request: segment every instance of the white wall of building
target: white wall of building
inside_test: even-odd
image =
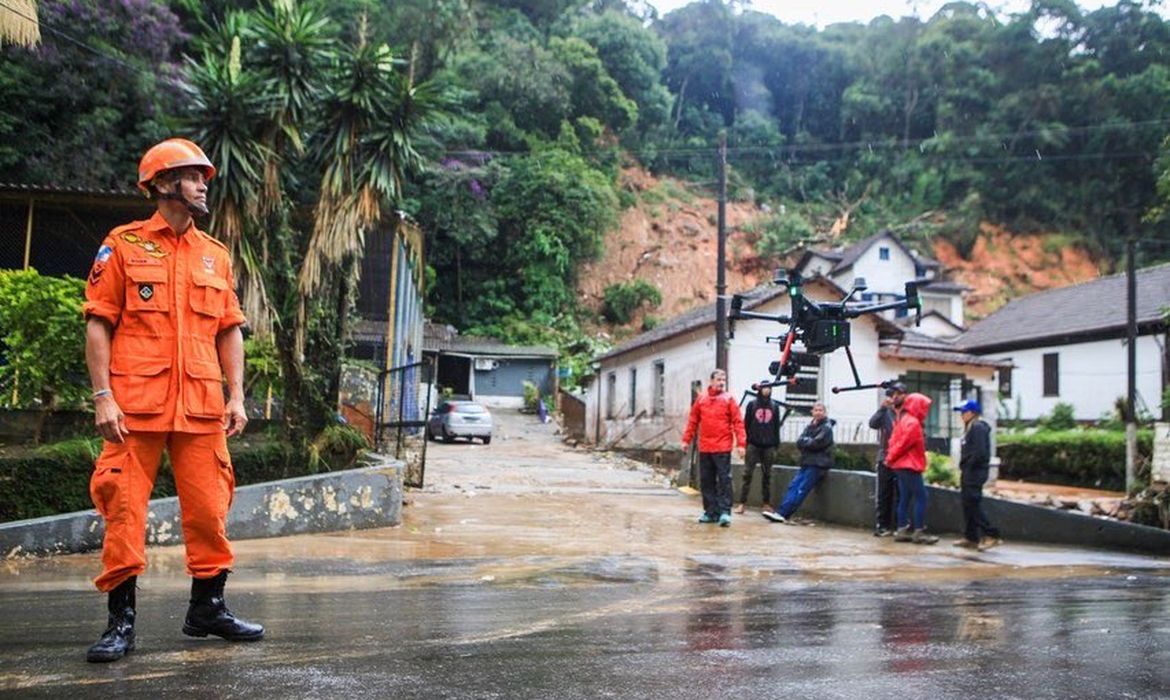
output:
[[[836,276],[833,280],[846,291],[851,288],[855,277],[865,277],[869,292],[899,294],[904,292],[905,282],[917,278],[915,261],[898,245],[888,238],[883,238],[874,243],[859,257],[851,268]],[[887,250],[889,259],[881,260],[881,253],[883,249]]]
[[[1072,404],[1077,420],[1096,420],[1113,413],[1116,400],[1127,393],[1127,353],[1124,338],[990,354],[989,357],[1011,360],[1015,366],[1012,371],[1012,397],[1004,399],[1006,417],[1033,420],[1050,413],[1058,402]],[[1136,375],[1139,410],[1144,407],[1156,417],[1160,412],[1162,385],[1162,364],[1164,335],[1146,335],[1138,337],[1136,349]],[[1058,354],[1059,395],[1043,396],[1043,355],[1051,353]]]
[[[679,444],[689,411],[692,382],[699,381],[704,391],[715,362],[715,331],[712,323],[671,339],[602,362],[599,377],[586,393],[586,440],[656,449]],[[876,433],[868,428],[868,420],[880,402],[881,393],[877,388],[834,394],[831,387],[848,387],[856,384],[844,348],[820,358],[819,400],[824,402],[830,416],[836,420],[835,439],[840,443],[875,444]],[[965,373],[989,398],[994,397],[994,371],[989,369],[906,362],[880,358],[877,324],[864,318],[851,323],[851,347],[862,384],[896,378],[908,371]],[[736,321],[735,336],[729,347],[729,391],[739,400],[752,383],[768,378],[768,364],[779,358],[779,344],[766,342],[766,337],[778,335],[783,329],[779,324],[760,320]],[[665,370],[665,412],[653,414],[653,363],[663,361]],[[795,414],[786,424],[781,438],[793,442],[810,419]],[[772,314],[787,314],[790,306],[786,295],[752,310]],[[629,411],[629,370],[637,370],[637,390],[634,413],[647,412],[635,422]],[[614,375],[614,419],[606,418],[610,374]],[[815,298],[824,298],[826,292],[809,287],[804,290]],[[777,387],[773,391],[774,398],[785,399],[785,389]],[[599,408],[602,418],[599,431],[597,421]]]

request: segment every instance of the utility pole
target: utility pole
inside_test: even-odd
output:
[[[1135,472],[1136,450],[1136,414],[1135,409],[1136,387],[1136,347],[1137,337],[1136,304],[1135,236],[1131,234],[1127,241],[1127,385],[1126,418],[1126,452],[1125,475],[1127,496],[1134,489],[1136,478]]]
[[[727,198],[726,147],[726,132],[720,134],[718,158],[718,172],[719,182],[717,228],[717,278],[716,282],[717,328],[716,368],[726,371],[728,364],[728,322],[726,292],[726,202]]]

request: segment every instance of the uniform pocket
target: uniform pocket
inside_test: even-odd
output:
[[[229,510],[234,499],[234,492],[236,484],[234,473],[234,468],[231,462],[230,454],[226,446],[217,446],[215,452],[221,476],[221,482],[224,486],[227,506],[227,510]]]
[[[170,293],[167,268],[160,266],[135,266],[129,265],[125,268],[126,272],[125,306],[128,311],[147,312],[169,312]]]
[[[164,412],[171,383],[170,372],[172,364],[171,358],[146,358],[114,354],[110,364],[111,384],[115,400],[125,413],[144,414],[157,414]]]
[[[184,389],[184,409],[187,416],[223,419],[225,404],[221,369],[217,362],[190,358],[185,362],[186,379]]]
[[[117,521],[123,518],[127,512],[129,501],[128,482],[129,474],[124,454],[111,457],[99,457],[90,481],[90,491],[91,499],[98,513],[108,522]]]
[[[192,287],[189,293],[189,299],[192,310],[201,315],[217,318],[223,317],[228,291],[228,283],[223,279],[213,275],[195,274],[192,278]]]

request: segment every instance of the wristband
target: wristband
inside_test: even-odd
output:
[[[91,398],[95,400],[104,396],[112,396],[112,390],[108,389],[102,389],[104,390],[94,391]]]

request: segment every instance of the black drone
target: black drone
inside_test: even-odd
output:
[[[743,310],[744,298],[739,294],[731,298],[730,335],[734,337],[734,320],[753,319],[773,321],[789,325],[784,334],[767,340],[778,342],[782,348],[779,360],[771,363],[768,370],[773,379],[758,383],[755,388],[793,384],[800,365],[792,359],[792,349],[795,342],[799,341],[807,353],[817,355],[829,354],[840,348],[846,349],[855,384],[848,387],[832,387],[832,393],[888,387],[893,380],[870,384],[862,384],[850,349],[850,319],[887,310],[914,309],[916,316],[916,326],[921,322],[921,304],[918,289],[930,280],[918,279],[905,282],[905,298],[881,303],[867,303],[853,300],[854,295],[868,289],[864,279],[857,278],[848,294],[839,302],[815,301],[805,297],[802,287],[803,281],[799,271],[776,270],[773,282],[787,288],[791,301],[791,315],[773,315]]]

